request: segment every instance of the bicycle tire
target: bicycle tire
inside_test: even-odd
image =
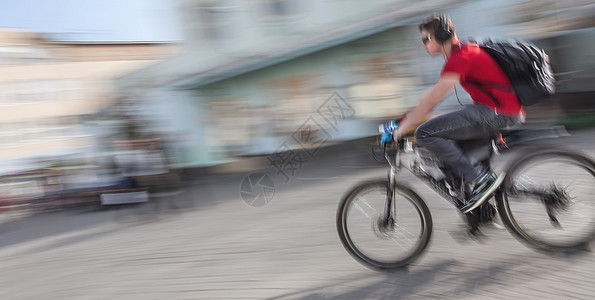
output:
[[[412,224],[418,224],[419,230],[410,236],[414,241],[409,243],[411,247],[402,258],[375,258],[364,249],[364,245],[358,246],[355,240],[359,240],[359,235],[354,241],[351,230],[355,224],[350,228],[348,221],[357,217],[352,218],[350,213],[355,201],[366,195],[366,192],[375,190],[379,192],[375,200],[382,206],[386,204],[386,197],[388,189],[388,180],[374,180],[359,184],[350,191],[343,197],[338,206],[336,223],[338,234],[343,245],[347,252],[359,262],[372,269],[379,270],[395,269],[405,267],[421,256],[430,241],[432,230],[432,219],[428,207],[418,195],[410,189],[398,183],[394,186],[396,194],[394,201],[399,201],[397,208],[398,213],[404,213],[396,216],[398,229],[391,232],[380,233],[375,231],[380,229],[374,227],[378,224],[379,216],[371,218],[372,231],[377,237],[381,233],[383,239],[394,241],[395,235],[408,239],[405,235],[410,233],[407,229],[403,229],[401,221],[407,221],[414,217]],[[395,244],[385,248],[391,255],[396,253]],[[405,207],[399,202],[404,200],[413,207]],[[406,208],[415,210],[417,214],[409,213]],[[375,237],[367,233],[363,233],[365,237]],[[365,227],[370,225],[363,223],[357,224]],[[367,216],[363,209],[361,215]],[[384,193],[384,199],[380,196]],[[416,216],[420,219],[416,222]]]
[[[546,150],[540,149],[529,149],[511,163],[501,188],[496,194],[498,210],[504,224],[512,234],[522,242],[535,249],[552,253],[572,253],[586,250],[595,237],[595,209],[591,198],[595,191],[595,163],[589,158],[581,154],[561,149],[551,148]],[[568,220],[560,221],[560,216],[565,217],[570,216]],[[551,210],[554,220],[547,212]]]

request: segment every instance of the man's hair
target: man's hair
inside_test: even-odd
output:
[[[437,30],[442,27],[442,22],[443,22],[442,18],[444,18],[444,26],[451,32],[451,36],[455,36],[455,30],[454,25],[452,21],[448,16],[435,13],[435,14],[425,19],[419,26],[419,30],[425,30],[429,32],[433,36],[435,36]]]

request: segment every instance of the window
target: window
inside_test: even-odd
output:
[[[308,7],[303,6],[300,0],[257,0],[259,4],[260,14],[261,16],[259,21],[264,34],[267,35],[278,36],[282,36],[290,34],[301,29],[306,25],[302,22],[307,19],[305,13],[305,9]]]
[[[211,2],[207,2],[195,7],[197,12],[198,26],[202,34],[202,37],[209,40],[218,40],[231,37],[232,33],[233,16],[232,11],[234,7],[229,4],[228,1],[215,1]]]
[[[295,0],[261,0],[263,9],[266,15],[271,16],[288,16],[296,14],[300,12],[299,3]]]

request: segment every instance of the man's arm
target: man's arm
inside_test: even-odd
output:
[[[399,125],[399,127],[395,132],[394,138],[396,139],[417,126],[424,120],[428,113],[432,111],[435,106],[441,102],[444,98],[455,86],[460,80],[460,74],[456,73],[446,73],[441,76],[439,80],[418,102],[415,106],[406,116]]]

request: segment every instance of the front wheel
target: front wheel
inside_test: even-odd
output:
[[[595,236],[595,202],[593,198],[595,194],[595,163],[587,157],[580,154],[558,149],[527,151],[519,159],[512,163],[503,182],[503,186],[497,194],[499,212],[505,224],[513,234],[532,247],[549,252],[575,252],[585,249]]]
[[[391,193],[386,180],[379,180],[362,183],[347,193],[338,206],[337,217],[337,230],[342,243],[346,250],[357,260],[365,265],[374,269],[390,269],[404,267],[419,257],[427,246],[429,242],[432,230],[432,220],[428,207],[416,193],[400,184],[396,184],[389,216],[385,215],[386,205]]]

